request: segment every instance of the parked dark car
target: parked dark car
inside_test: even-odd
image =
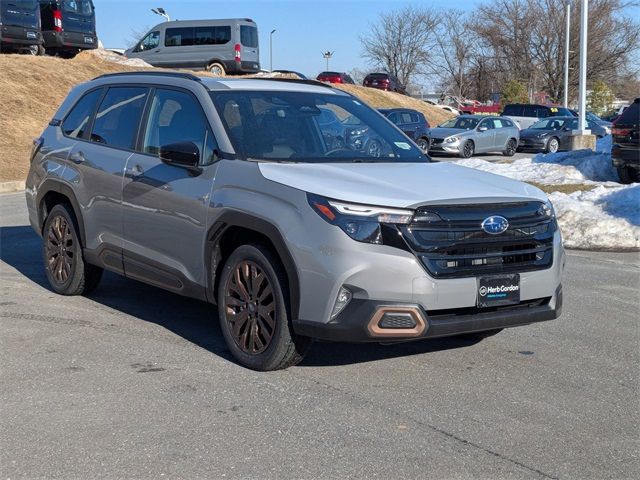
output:
[[[613,123],[600,117],[589,111],[586,111],[586,117],[587,121],[591,121],[601,126],[606,129],[609,135],[612,124]],[[578,117],[578,111],[571,109],[569,110],[574,117]]]
[[[326,71],[321,73],[317,76],[316,80],[323,82],[345,84],[353,84],[355,83],[351,77],[347,73],[343,72],[336,72]]]
[[[613,166],[618,170],[621,183],[627,183],[640,182],[640,96],[627,108],[614,123],[612,129],[613,140],[612,155]]]
[[[412,109],[394,108],[396,109],[378,109],[384,115],[410,138],[425,152],[429,150],[430,136],[430,125],[422,113]]]
[[[363,82],[363,86],[387,91],[391,91],[403,94],[406,94],[406,88],[394,75],[387,73],[371,73],[366,76]]]
[[[0,0],[0,51],[10,53],[23,53],[40,54],[44,53],[42,46],[42,39],[40,17],[38,6],[38,0]]]
[[[532,104],[509,104],[504,107],[502,115],[511,119],[518,125],[520,129],[525,129],[542,119],[549,117],[569,117],[573,115],[567,108],[555,106]]]
[[[541,120],[530,127],[520,131],[519,150],[524,150],[543,151],[547,153],[554,153],[560,150],[567,150],[570,146],[570,138],[572,135],[572,131],[578,129],[578,119],[572,115],[567,117],[551,117]],[[592,134],[600,138],[608,134],[605,128],[590,120],[587,120],[587,127],[591,130]]]
[[[98,48],[98,39],[96,33],[95,9],[92,0],[40,0],[40,13],[42,24],[42,32],[45,50],[48,54],[69,57],[74,56],[82,50]]]
[[[336,150],[344,148],[346,142],[347,128],[342,123],[334,111],[328,108],[324,108],[320,107],[321,112],[318,118],[318,125],[322,133],[326,146],[327,150]]]

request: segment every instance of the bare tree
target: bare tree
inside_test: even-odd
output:
[[[381,15],[377,24],[372,25],[369,33],[361,37],[363,53],[375,66],[381,68],[394,75],[405,85],[411,82],[413,76],[426,72],[428,63],[431,58],[431,51],[435,43],[436,31],[439,20],[439,15],[431,10],[413,7],[407,7],[402,9]]]

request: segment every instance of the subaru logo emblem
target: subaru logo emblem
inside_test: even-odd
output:
[[[508,229],[509,225],[507,219],[501,216],[491,216],[484,219],[481,224],[483,231],[489,234],[495,235],[500,234],[504,232]]]

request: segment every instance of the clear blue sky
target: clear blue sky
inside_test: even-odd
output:
[[[450,8],[471,9],[478,0],[314,0],[93,0],[96,8],[98,35],[106,48],[125,48],[134,31],[140,31],[161,22],[163,18],[151,13],[150,8],[163,6],[173,19],[226,18],[250,17],[257,22],[260,36],[261,62],[263,68],[269,68],[269,32],[273,29],[277,30],[273,37],[274,68],[295,70],[314,76],[325,68],[325,62],[320,52],[328,50],[335,52],[330,64],[331,70],[348,71],[354,68],[367,69],[367,63],[361,56],[360,35],[366,32],[371,23],[375,22],[379,14],[408,5],[422,5],[445,11]]]

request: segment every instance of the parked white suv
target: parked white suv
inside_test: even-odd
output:
[[[553,209],[545,194],[531,185],[447,163],[434,163],[392,123],[353,95],[314,81],[198,78],[187,74],[160,72],[134,72],[103,76],[74,88],[35,144],[26,193],[31,224],[42,237],[46,273],[53,290],[63,295],[84,294],[97,287],[103,268],[187,296],[217,304],[221,330],[232,354],[242,364],[261,371],[283,368],[301,361],[313,338],[354,342],[392,342],[461,334],[486,336],[508,327],[557,318],[561,313],[564,252]],[[323,132],[322,111],[329,110],[344,124],[346,141],[338,146]],[[358,149],[349,139],[364,132],[380,144],[375,151]]]

